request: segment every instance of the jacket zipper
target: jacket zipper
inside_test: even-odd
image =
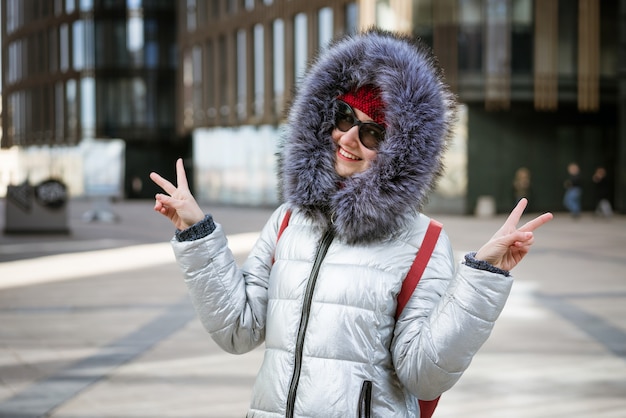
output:
[[[292,418],[294,415],[294,411],[297,389],[301,372],[302,360],[302,354],[306,330],[307,328],[314,289],[321,265],[332,242],[334,235],[332,228],[325,232],[318,247],[311,272],[309,277],[305,294],[298,333],[296,342],[295,353],[294,369],[289,388],[286,410],[286,418]]]
[[[362,386],[359,400],[359,404],[358,417],[361,418],[371,418],[371,402],[372,382],[368,380],[364,380]]]

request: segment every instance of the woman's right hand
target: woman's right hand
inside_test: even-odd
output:
[[[150,173],[151,180],[163,189],[167,194],[158,193],[155,197],[156,200],[154,210],[169,218],[177,229],[182,230],[186,229],[200,221],[205,217],[204,213],[189,190],[186,174],[184,168],[183,161],[180,157],[176,163],[177,187],[170,182],[154,172]]]

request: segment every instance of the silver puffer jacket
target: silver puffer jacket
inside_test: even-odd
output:
[[[395,320],[396,299],[430,221],[419,210],[442,170],[441,159],[454,126],[455,103],[429,50],[416,40],[381,31],[374,30],[340,39],[313,62],[293,98],[280,148],[278,171],[284,205],[277,209],[262,231],[247,261],[240,269],[235,263],[222,228],[198,228],[207,232],[185,242],[172,241],[200,319],[215,341],[228,352],[244,353],[264,343],[267,350],[254,389],[248,417],[418,417],[417,399],[431,400],[455,384],[489,334],[508,296],[513,279],[475,261],[456,266],[449,240],[442,232],[422,279],[399,318]],[[368,84],[380,89],[386,124],[385,137],[368,169],[344,179],[334,169],[337,147],[330,137],[334,126],[335,98]],[[277,232],[288,206],[292,212],[291,220],[277,244]]]
[[[277,234],[288,205],[283,205],[271,216],[244,265],[240,269],[236,264],[221,226],[206,237],[192,241],[172,243],[199,317],[215,342],[228,352],[245,353],[265,342],[266,352],[254,389],[248,417],[419,417],[416,399],[433,399],[454,385],[488,336],[505,302],[512,283],[512,277],[471,268],[461,263],[456,270],[449,238],[442,232],[421,281],[397,322],[394,318],[397,295],[429,223],[427,216],[417,215],[405,232],[382,242],[350,245],[340,238],[325,234],[324,230],[295,208],[288,226],[277,244]]]

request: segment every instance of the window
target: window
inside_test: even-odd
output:
[[[192,49],[191,53],[192,67],[192,91],[193,111],[194,119],[204,119],[203,93],[202,72],[203,65],[202,60],[203,59],[201,47],[196,45]]]
[[[254,26],[254,96],[254,111],[256,115],[263,115],[265,86],[264,84],[265,72],[264,36],[264,30],[263,25],[259,24]]]
[[[6,30],[8,34],[9,34],[16,30],[23,24],[24,18],[24,2],[21,0],[8,0],[6,4]]]
[[[91,138],[95,137],[95,122],[96,118],[95,103],[95,81],[93,77],[86,77],[81,79],[81,84],[80,88],[81,96],[80,104],[81,108],[81,119],[82,137]]]
[[[93,0],[80,0],[80,10],[83,11],[89,11],[93,10]]]
[[[351,3],[346,6],[345,11],[345,26],[347,34],[355,34],[358,29],[358,7],[356,3]]]
[[[131,86],[132,88],[130,92],[130,101],[132,106],[133,120],[134,125],[141,127],[144,127],[146,123],[146,87],[145,80],[140,77],[134,77],[131,81]]]
[[[127,38],[126,45],[132,66],[143,66],[144,62],[143,58],[144,52],[144,23],[142,15],[133,15],[128,18],[127,23]]]
[[[573,6],[568,2],[559,2],[558,9],[558,52],[559,58],[558,65],[559,75],[564,76],[575,76],[577,72],[577,49],[578,45],[577,41],[578,31],[578,8]]]
[[[64,133],[65,123],[65,101],[64,86],[63,82],[57,82],[55,85],[54,112],[55,114],[55,136],[58,142],[62,142],[63,138],[65,137]]]
[[[53,73],[59,71],[58,54],[58,33],[56,28],[51,28],[48,33],[48,46],[49,62],[48,67],[49,65],[49,71]]]
[[[85,67],[85,47],[84,30],[83,21],[79,20],[73,23],[73,68],[76,70],[83,70]]]
[[[78,138],[77,134],[78,114],[77,92],[76,81],[72,79],[66,82],[65,96],[66,118],[67,118],[65,123],[66,127],[66,135],[69,143],[76,143]]]
[[[376,3],[376,22],[377,26],[387,30],[394,30],[396,23],[395,17],[391,6],[389,0],[378,0]]]
[[[318,15],[318,41],[319,49],[322,50],[326,49],[326,48],[333,39],[333,12],[330,7],[326,7],[319,10]]]
[[[193,126],[193,62],[191,50],[187,49],[183,53],[182,73],[183,81],[183,101],[184,125],[189,127]]]
[[[227,57],[227,40],[225,36],[221,36],[218,40],[218,48],[217,53],[218,63],[217,61],[218,69],[218,76],[216,89],[218,90],[219,98],[219,114],[222,123],[227,123],[230,110],[228,106],[228,65],[226,57]]]
[[[508,0],[487,0],[485,14],[485,71],[488,76],[496,75],[501,76],[508,73],[510,65],[510,55],[509,32],[507,27],[509,16],[509,4]]]
[[[512,0],[511,42],[511,69],[512,73],[520,73],[531,74],[533,70],[533,4],[532,0]]]
[[[460,71],[475,72],[482,72],[483,48],[483,39],[482,26],[483,21],[482,12],[482,0],[459,0],[459,26],[458,35],[459,39],[458,43],[459,59],[458,63]]]
[[[296,77],[296,82],[298,82],[305,72],[308,58],[307,16],[303,13],[298,13],[294,19],[294,49],[295,47],[294,56],[294,73]]]
[[[413,0],[412,16],[413,28],[413,33],[421,39],[425,43],[433,47],[433,0]]]
[[[247,63],[246,32],[244,29],[240,29],[237,33],[236,38],[236,67],[237,77],[236,81],[237,97],[237,116],[239,120],[245,120],[247,111],[246,107],[247,93]]]
[[[206,93],[206,109],[208,117],[213,120],[216,118],[217,114],[215,99],[216,88],[215,83],[215,71],[216,67],[214,63],[215,49],[214,43],[209,41],[205,46],[205,53],[207,57],[207,63],[208,61],[207,70],[205,76],[207,86]]]
[[[196,6],[196,0],[186,0],[186,28],[188,32],[192,32],[197,29],[196,20],[196,13],[197,15]]]
[[[618,20],[613,18],[619,14],[619,6],[616,1],[605,1],[600,2],[600,21],[602,22],[600,26],[600,72],[602,76],[614,77],[617,76],[619,43],[620,35],[619,37],[620,30]]]
[[[158,33],[158,24],[156,20],[152,19],[145,19],[143,23],[145,33],[144,60],[144,65],[148,68],[159,68],[159,60],[160,56],[159,52]]]
[[[23,139],[25,127],[26,124],[24,119],[26,114],[25,95],[25,91],[19,91],[9,96],[7,101],[8,103],[8,109],[4,110],[8,113],[8,127],[7,131],[11,143],[18,145],[23,145]]]
[[[20,66],[21,48],[21,40],[17,40],[9,44],[8,49],[8,61],[6,77],[6,81],[8,84],[12,84],[20,80],[21,76],[20,72],[21,64]]]
[[[201,28],[205,28],[208,22],[208,6],[209,8],[208,2],[211,0],[196,0],[196,19],[197,27]]]
[[[54,0],[54,12],[55,16],[60,16],[63,12],[63,0]]]
[[[273,78],[274,94],[276,102],[275,105],[275,110],[276,114],[281,114],[283,110],[285,90],[285,43],[284,22],[280,19],[278,19],[273,22],[273,55],[274,59],[273,68]]]

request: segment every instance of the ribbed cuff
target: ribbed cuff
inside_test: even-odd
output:
[[[216,228],[215,224],[211,215],[207,214],[202,221],[200,221],[186,229],[182,230],[177,230],[175,233],[176,240],[180,242],[189,241],[193,241],[198,239],[203,238],[211,234]]]
[[[465,264],[469,267],[481,270],[489,271],[490,272],[507,276],[511,275],[509,271],[498,268],[487,262],[483,260],[479,260],[475,259],[476,252],[471,252],[465,255]]]

